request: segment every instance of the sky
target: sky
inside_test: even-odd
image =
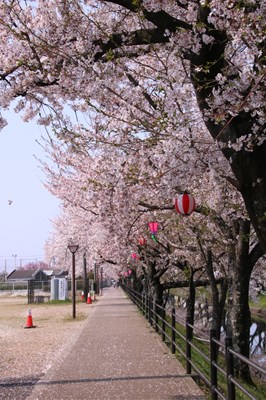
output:
[[[33,122],[28,123],[24,122],[19,115],[12,111],[1,113],[8,121],[8,125],[0,133],[0,271],[9,271],[28,262],[42,261],[44,256],[44,244],[53,228],[51,220],[59,214],[59,201],[44,188],[45,177],[35,156],[41,159],[45,158],[44,152],[40,145],[36,142],[44,132],[43,128]]]

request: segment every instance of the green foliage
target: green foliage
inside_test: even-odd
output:
[[[110,48],[106,53],[106,57],[107,61],[112,61],[114,58],[114,53]]]
[[[68,299],[64,300],[51,300],[46,303],[44,303],[42,304],[49,305],[64,305],[70,303],[71,303],[71,299]]]
[[[205,343],[205,342],[194,337],[193,342],[193,346],[194,346],[191,350],[191,356],[193,364],[198,368],[205,377],[209,380],[211,379],[210,372],[210,366],[209,362],[210,356],[209,343]],[[176,352],[176,356],[183,366],[186,369],[186,360],[182,353],[185,353],[186,349],[186,345],[185,341],[181,336],[185,337],[185,326],[176,323],[176,329],[179,334],[177,335],[176,340],[176,344],[177,348]],[[258,400],[265,400],[266,384],[253,378],[254,386],[249,385],[245,382],[239,380],[239,383]],[[227,383],[224,374],[218,371],[218,386],[219,390],[226,396],[227,390]],[[219,353],[217,365],[218,363],[219,367],[225,370],[226,368],[226,362],[223,353]],[[245,400],[249,398],[243,392],[236,388],[236,398],[240,400]],[[166,317],[167,323],[170,326],[166,326],[166,335],[171,338],[170,317]],[[206,386],[204,391],[209,390]],[[210,395],[208,398],[211,399]]]
[[[260,294],[258,297],[257,302],[254,302],[250,300],[249,304],[250,306],[251,307],[257,309],[265,309],[266,307],[266,295]]]
[[[0,290],[7,291],[5,290],[10,290],[10,286],[6,284],[1,284],[0,286]]]
[[[88,279],[92,279],[93,281],[94,277],[94,273],[91,271],[87,273],[87,277]]]
[[[132,5],[133,5],[138,8],[140,8],[141,7],[142,1],[138,0],[132,0]]]

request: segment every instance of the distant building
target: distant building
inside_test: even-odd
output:
[[[7,282],[16,282],[35,281],[48,281],[48,279],[49,279],[47,275],[43,270],[39,269],[36,270],[32,269],[26,270],[20,269],[18,270],[14,270],[10,273],[8,274],[6,278]]]
[[[62,300],[67,298],[67,292],[68,286],[67,279],[68,271],[56,269],[47,270],[43,270],[40,268],[38,269],[22,269],[14,270],[7,275],[6,283],[13,285],[13,290],[17,287],[22,288],[26,288],[28,292],[28,304],[35,303],[42,303],[46,300],[50,300],[50,294],[40,294],[38,291],[36,294],[35,290],[39,290],[42,292],[51,292],[51,284],[53,284],[52,291],[53,296],[58,296],[52,298]],[[54,286],[55,280],[57,285],[55,291]]]

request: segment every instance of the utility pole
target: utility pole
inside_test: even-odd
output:
[[[12,254],[12,257],[14,257],[14,269],[16,269],[16,262],[17,254]]]

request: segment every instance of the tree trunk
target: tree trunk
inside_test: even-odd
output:
[[[186,318],[188,322],[192,325],[194,324],[195,308],[195,301],[196,293],[194,279],[194,272],[191,267],[190,269],[189,284],[189,294],[187,300],[187,313]]]
[[[211,328],[215,330],[217,339],[220,340],[221,328],[223,319],[223,315],[225,304],[228,284],[226,277],[222,282],[220,288],[220,294],[214,275],[212,259],[212,251],[209,249],[207,253],[207,260],[206,271],[210,282],[212,298],[212,321]]]
[[[158,305],[162,306],[163,304],[163,294],[164,290],[163,286],[160,282],[160,278],[153,278],[151,282],[151,287],[150,289],[152,298],[154,303],[156,302]]]
[[[234,275],[233,292],[233,306],[232,313],[233,317],[232,321],[233,331],[233,338],[234,346],[235,350],[239,352],[246,357],[249,358],[250,351],[249,346],[249,341],[251,321],[251,315],[249,307],[248,295],[249,289],[249,280],[250,276],[244,272],[240,267],[236,267],[237,270]],[[236,371],[237,375],[241,377],[244,381],[251,381],[251,379],[248,366],[240,362],[237,366]]]
[[[237,151],[230,149],[224,149],[223,153],[230,162],[231,168],[237,180],[240,192],[241,192],[249,217],[256,232],[259,240],[266,253],[266,168],[264,168],[266,156],[266,141],[263,144],[255,146],[250,152],[245,149]],[[228,140],[235,140],[246,133],[247,134],[251,131],[252,119],[250,115],[246,113],[243,113],[234,119],[228,128],[227,136]]]
[[[198,106],[201,111],[208,129],[213,139],[218,141],[224,145],[222,151],[224,155],[230,163],[232,171],[235,176],[249,215],[251,221],[263,249],[266,254],[266,168],[264,168],[266,156],[266,141],[259,145],[258,141],[264,134],[264,125],[252,136],[253,125],[256,121],[254,116],[250,113],[240,108],[236,116],[232,119],[228,114],[226,121],[219,123],[212,118],[206,116],[210,111],[210,106],[213,102],[213,91],[222,89],[216,79],[217,73],[222,73],[223,69],[226,65],[224,58],[226,46],[228,41],[225,31],[218,31],[208,20],[210,9],[207,5],[202,5],[199,10],[198,17],[198,23],[203,23],[206,30],[206,34],[210,34],[215,40],[207,44],[202,42],[200,50],[198,54],[193,56],[191,64],[191,79],[194,86],[198,102]],[[244,144],[240,150],[229,147],[229,143],[235,144],[239,140],[247,139],[253,137],[248,143]],[[239,93],[243,100],[247,97],[247,92]]]
[[[249,255],[249,244],[250,222],[241,220],[238,224],[238,242],[236,248],[236,263],[232,273],[232,300],[231,321],[233,332],[233,339],[234,349],[239,352],[244,356],[248,358],[250,353],[249,344],[249,340],[251,321],[251,315],[249,307],[249,284],[252,267],[250,264]],[[244,363],[238,361],[236,364],[236,374],[247,382],[252,382],[248,366]]]

